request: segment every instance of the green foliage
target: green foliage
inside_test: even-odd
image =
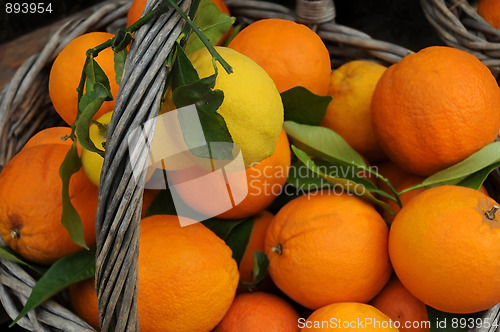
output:
[[[62,181],[62,213],[61,222],[68,232],[73,242],[84,248],[89,249],[85,242],[83,224],[81,218],[71,202],[69,192],[69,185],[71,176],[80,170],[81,166],[81,161],[78,155],[76,144],[74,141],[71,147],[61,165],[59,170],[59,174]]]
[[[332,99],[332,96],[322,96],[314,94],[307,89],[301,86],[297,86],[281,93],[282,100],[284,108],[284,115],[285,121],[292,121],[300,124],[311,125],[319,125],[326,113],[328,106]]]
[[[29,297],[23,309],[12,323],[11,327],[15,324],[30,311],[49,299],[72,284],[85,279],[93,277],[95,273],[95,256],[96,252],[95,245],[89,250],[83,250],[71,255],[62,258],[54,263],[42,276],[37,282],[33,288]]]
[[[5,246],[0,246],[0,257],[17,264],[22,265],[40,274],[41,274],[45,271],[45,267],[43,267],[26,260],[15,252],[9,247]]]
[[[235,18],[221,12],[217,6],[210,0],[200,0],[199,7],[194,19],[194,24],[200,27],[200,31],[205,35],[212,45],[216,45],[223,35],[228,31],[235,22]],[[185,49],[188,54],[193,52],[205,46],[204,44],[197,34],[191,33],[187,40]]]

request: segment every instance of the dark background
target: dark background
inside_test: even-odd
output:
[[[335,4],[337,12],[336,22],[340,23],[368,33],[374,38],[391,42],[411,49],[415,51],[424,47],[441,43],[433,29],[426,20],[420,7],[419,0],[336,0]],[[55,22],[64,17],[70,15],[95,4],[102,3],[104,0],[43,0],[45,4],[51,3],[53,13],[35,14],[5,14],[5,4],[16,0],[1,0],[0,17],[0,44],[13,39],[38,28]],[[293,6],[294,2],[289,0],[273,0],[288,6]],[[22,0],[29,3],[36,1],[30,0]]]

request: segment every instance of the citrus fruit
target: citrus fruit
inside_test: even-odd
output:
[[[331,129],[343,137],[347,142],[353,148],[359,153],[372,161],[383,159],[384,155],[382,149],[378,144],[374,133],[370,115],[372,94],[378,81],[387,68],[384,66],[374,62],[365,60],[354,60],[344,64],[338,68],[332,71],[330,84],[328,93],[333,98],[321,123],[321,125]]]
[[[396,326],[401,331],[417,331],[428,332],[430,326],[426,324],[429,320],[425,304],[413,296],[401,283],[394,275],[386,286],[382,290],[370,303],[373,306],[385,314],[394,321]]]
[[[368,302],[378,293],[389,279],[391,272],[387,247],[388,228],[375,208],[360,198],[345,193],[325,192],[315,192],[295,198],[282,207],[269,226],[265,242],[265,251],[269,259],[269,273],[276,286],[292,299],[307,308],[316,309],[331,303],[351,301],[358,302]]]
[[[220,322],[234,299],[239,277],[237,265],[228,246],[210,230],[198,222],[181,228],[177,216],[156,215],[141,220],[141,233],[138,263],[139,292],[138,303],[141,331],[209,331]]]
[[[327,305],[318,309],[311,314],[306,321],[300,321],[299,326],[302,331],[330,331],[331,329],[353,331],[391,331],[398,332],[390,318],[374,307],[368,304],[352,302],[343,302]]]
[[[76,90],[80,83],[82,72],[86,58],[86,51],[99,45],[114,37],[113,34],[105,32],[89,32],[78,37],[71,41],[58,55],[52,65],[49,77],[49,96],[56,111],[66,123],[71,124],[75,121],[78,104],[78,94]],[[111,94],[116,97],[119,87],[115,80],[114,59],[114,52],[111,48],[107,48],[99,53],[94,59],[102,69],[108,78],[110,84]],[[99,118],[103,114],[113,110],[114,106],[114,100],[110,101],[105,101],[93,119]]]
[[[98,186],[100,181],[100,176],[104,160],[104,158],[99,153],[83,148],[81,154],[82,168],[89,179],[94,185]],[[104,150],[104,145],[106,141],[107,133],[113,111],[104,114],[97,119],[95,123],[91,124],[89,131],[89,136],[91,140],[98,149]]]
[[[373,94],[371,114],[376,137],[389,158],[405,170],[418,175],[427,176],[450,166],[464,159],[488,144],[494,141],[498,134],[500,126],[500,90],[494,77],[488,68],[471,54],[454,48],[442,46],[431,46],[409,55],[387,69],[380,79]]]
[[[211,331],[222,319],[233,301],[238,281],[238,270],[229,247],[209,229],[198,222],[181,228],[177,216],[169,215],[155,215],[142,219],[140,229],[140,247],[138,261],[138,305],[140,330],[145,332],[166,331],[186,332],[197,331]],[[75,306],[75,312],[90,323],[95,322],[94,309],[97,304],[97,294],[89,290],[90,282],[85,289],[77,287],[69,297],[73,297],[72,303],[81,302],[93,307],[80,310]]]
[[[280,93],[296,86],[302,86],[314,93],[320,95],[327,95],[331,70],[330,55],[322,40],[315,32],[305,25],[282,19],[272,18],[255,21],[241,30],[227,46],[246,55],[252,59],[264,69],[274,81]]]
[[[259,251],[264,251],[265,237],[267,233],[268,228],[274,216],[273,214],[265,210],[264,210],[259,213],[255,215],[251,234],[249,240],[242,258],[239,265],[240,281],[245,282],[251,282],[253,278],[252,269],[253,271],[254,257],[253,259],[254,252]]]
[[[70,139],[64,139],[71,134],[71,127],[64,127],[52,127],[41,130],[38,132],[27,141],[22,149],[26,149],[34,146],[48,144],[61,144],[70,145],[74,142]]]
[[[215,328],[214,332],[232,332],[236,331],[247,332],[258,332],[299,331],[298,324],[299,315],[291,305],[287,301],[282,298],[272,294],[261,292],[254,292],[252,293],[246,293],[237,295],[227,313],[219,325]]]
[[[233,181],[225,186],[217,186],[215,182],[220,179],[206,176],[202,182],[189,182],[193,178],[211,174],[211,170],[207,170],[201,167],[193,167],[168,173],[173,183],[182,185],[176,187],[176,192],[189,207],[205,215],[226,219],[238,219],[252,216],[269,206],[280,193],[286,182],[291,159],[291,153],[288,138],[283,128],[279,137],[273,154],[259,163],[241,172],[246,172],[240,175],[246,177],[246,181]],[[224,212],[220,213],[226,203],[226,198],[229,192],[233,193],[239,192],[247,194],[241,201]],[[228,179],[236,178],[237,174],[228,174]],[[210,197],[207,197],[207,192],[210,192]]]
[[[62,210],[62,183],[59,173],[59,168],[69,149],[69,145],[56,143],[39,145],[24,149],[10,160],[0,174],[0,232],[5,243],[15,251],[28,260],[42,264],[50,264],[62,257],[83,249],[72,241],[66,228],[61,224]],[[91,183],[81,169],[76,173],[72,175],[69,186],[69,194],[71,201],[83,222],[84,237],[87,245],[95,244],[95,216],[97,208],[97,188]]]
[[[100,331],[99,318],[98,301],[95,286],[95,278],[89,278],[68,286],[68,297],[72,311],[94,328],[95,330]]]
[[[500,206],[493,199],[476,190],[463,187],[446,185],[427,189],[411,200],[396,216],[391,226],[389,240],[389,251],[392,264],[400,281],[413,295],[426,304],[438,310],[453,313],[472,313],[488,309],[500,301],[500,286],[498,282],[498,272],[500,268],[500,230],[499,225],[500,213],[495,213],[495,207]]]
[[[500,28],[500,3],[495,0],[479,0],[477,3],[477,10],[479,15],[483,17],[486,21],[494,27],[498,29]]]
[[[224,119],[234,143],[240,147],[246,168],[270,156],[274,150],[283,126],[284,113],[281,97],[269,75],[251,59],[241,53],[225,47],[215,46],[216,51],[229,63],[234,71],[229,75],[217,61],[218,74],[216,79],[215,88],[224,91],[224,101],[217,111]],[[211,55],[205,47],[190,54],[189,57],[200,78],[205,78],[215,73]]]

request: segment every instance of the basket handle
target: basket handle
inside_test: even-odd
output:
[[[96,219],[97,247],[96,260],[96,287],[99,311],[99,321],[103,332],[139,331],[137,300],[138,296],[138,262],[140,226],[144,177],[135,178],[133,168],[148,165],[148,152],[144,148],[137,159],[135,154],[133,160],[139,160],[139,164],[132,165],[128,145],[128,135],[130,131],[157,117],[167,75],[166,59],[182,30],[184,22],[178,13],[171,9],[169,11],[143,25],[134,35],[134,40],[127,58],[122,79],[109,129],[99,189],[99,201]],[[148,12],[159,4],[162,0],[148,0],[144,12]],[[187,13],[191,5],[191,0],[181,0],[178,6]]]

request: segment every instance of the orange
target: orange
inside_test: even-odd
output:
[[[431,46],[403,58],[400,62],[389,67],[380,78],[373,95],[371,113],[375,134],[388,157],[400,167],[411,173],[424,176],[430,175],[459,162],[493,141],[497,137],[500,126],[500,89],[490,70],[474,56],[468,53],[454,48],[442,46]]]
[[[331,129],[343,137],[352,148],[373,162],[384,158],[384,154],[375,137],[370,115],[372,94],[378,81],[387,68],[375,62],[363,60],[354,60],[344,64],[332,72],[328,94],[333,98],[320,125]]]
[[[500,28],[500,3],[496,0],[479,0],[477,3],[477,8],[478,14],[484,18],[484,19],[494,27],[498,29]]]
[[[28,260],[43,264],[50,264],[62,257],[83,249],[71,240],[65,227],[61,224],[62,208],[62,182],[59,175],[59,168],[69,149],[67,144],[43,144],[24,149],[13,158],[5,167],[0,174],[0,230],[0,234],[7,245]],[[86,244],[91,245],[95,243],[95,216],[98,202],[97,187],[91,184],[81,169],[71,177],[69,191],[71,200],[82,220]]]
[[[495,214],[493,208],[499,204],[479,191],[459,186],[441,186],[425,190],[404,206],[395,218],[390,229],[389,250],[391,261],[399,280],[413,295],[426,304],[438,310],[453,313],[473,313],[488,309],[500,301],[500,285],[498,281],[498,272],[500,268],[500,213]]]
[[[430,326],[423,322],[429,321],[425,304],[413,296],[401,283],[394,275],[386,286],[382,290],[370,303],[373,306],[378,309],[389,317],[395,322],[399,322],[397,326],[400,331],[417,331],[428,332]]]
[[[271,18],[259,20],[242,29],[232,40],[228,46],[248,56],[263,68],[274,81],[280,93],[296,86],[302,86],[316,94],[327,95],[330,79],[331,65],[329,52],[320,37],[312,30],[305,25],[282,19]]]
[[[288,332],[299,331],[298,324],[299,315],[291,305],[285,300],[275,295],[262,292],[254,292],[237,295],[227,313],[219,325],[215,328],[214,332],[273,332],[286,331]]]
[[[265,210],[264,210],[254,216],[254,221],[252,231],[245,251],[239,265],[240,281],[245,282],[251,282],[253,279],[253,275],[252,273],[254,261],[253,254],[257,251],[264,251],[265,237],[267,233],[268,228],[274,216],[273,214]]]
[[[49,77],[49,96],[56,111],[66,123],[72,124],[76,118],[78,102],[78,94],[76,90],[79,85],[86,57],[86,51],[99,45],[114,37],[113,34],[105,32],[91,32],[80,36],[71,41],[59,54],[53,63]],[[107,48],[99,53],[95,59],[108,78],[112,95],[116,97],[119,87],[115,80],[114,61],[114,53],[111,48]],[[105,113],[112,111],[114,107],[114,100],[112,101],[105,101],[94,118],[95,120]]]
[[[347,194],[328,192],[315,192],[295,198],[282,207],[269,226],[265,242],[265,251],[269,259],[269,273],[276,286],[292,299],[307,308],[316,309],[331,303],[348,301],[361,302],[368,302],[380,291],[389,279],[391,272],[387,248],[388,228],[375,208],[360,198]]]
[[[358,331],[391,331],[396,332],[399,330],[394,327],[394,323],[388,317],[373,306],[362,303],[345,302],[327,305],[313,312],[306,321],[300,320],[299,325],[302,331],[330,331],[333,329],[337,330]]]
[[[199,331],[210,331],[221,321],[233,301],[238,281],[238,270],[229,247],[209,229],[199,223],[183,227],[180,226],[177,216],[167,215],[156,215],[142,219],[140,229],[140,248],[138,260],[138,296],[139,326],[141,331],[147,332],[166,331],[186,332]],[[95,307],[97,303],[97,294],[88,290],[74,291],[72,303],[80,296],[85,297],[77,301],[93,307],[80,310],[75,306],[75,312],[88,322],[95,322]]]
[[[248,191],[246,197],[240,202],[225,212],[218,214],[218,218],[231,219],[245,218],[256,214],[270,205],[281,192],[286,182],[291,160],[291,152],[286,132],[282,129],[277,141],[273,154],[259,163],[245,170],[246,182],[232,182],[223,189],[213,184],[214,178],[206,178],[201,182],[188,182],[198,175],[210,174],[210,170],[206,170],[196,166],[183,170],[169,172],[173,183],[182,184],[182,186],[176,186],[176,192],[189,207],[205,215],[214,216],[220,209],[220,203],[224,202],[223,198],[231,193]],[[206,191],[211,191],[211,197],[207,197]],[[235,179],[239,173],[232,175]],[[231,174],[226,175],[231,178]]]
[[[89,278],[74,284],[68,287],[68,298],[70,302],[72,311],[94,328],[95,330],[100,331],[99,318],[98,301],[95,286],[95,278]]]
[[[70,145],[74,142],[70,139],[64,139],[64,137],[69,136],[71,132],[71,127],[49,127],[51,128],[44,129],[38,132],[27,141],[23,148],[24,149],[39,145],[50,144],[63,144]]]

